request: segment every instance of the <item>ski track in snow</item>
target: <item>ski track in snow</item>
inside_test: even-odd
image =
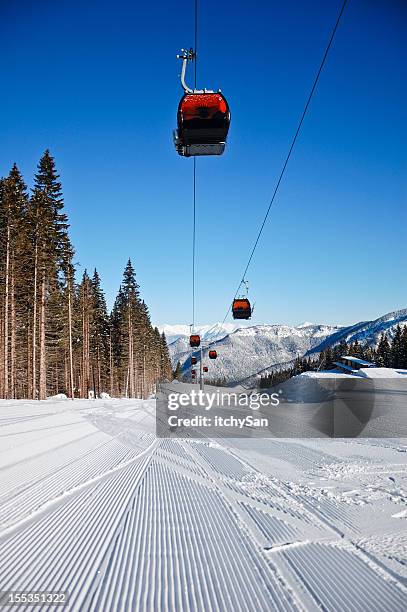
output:
[[[407,609],[407,474],[406,440],[345,440],[155,439],[155,401],[130,400],[56,401],[0,401],[0,590],[67,590],[70,594],[70,611],[224,611],[303,610],[352,611],[369,610],[396,612]],[[15,610],[60,610],[60,606],[14,606]]]

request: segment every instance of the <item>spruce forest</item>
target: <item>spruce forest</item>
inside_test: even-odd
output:
[[[141,298],[133,267],[130,259],[125,268],[122,282],[111,313],[109,314],[97,269],[90,275],[85,271],[80,282],[76,282],[74,250],[70,240],[68,218],[64,211],[62,188],[53,158],[47,150],[39,162],[31,194],[15,164],[7,177],[0,180],[0,397],[4,399],[41,399],[63,393],[72,398],[102,397],[105,393],[113,397],[149,397],[157,380],[171,377],[171,367],[166,340],[151,323],[147,306]]]

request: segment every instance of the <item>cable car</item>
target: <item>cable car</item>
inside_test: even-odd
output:
[[[191,365],[196,365],[197,363],[197,358],[193,356],[191,358]]]
[[[174,135],[174,144],[179,155],[188,157],[192,156],[215,155],[220,155],[224,153],[230,122],[230,113],[228,104],[225,97],[220,92],[196,93],[185,93],[180,102],[178,108],[177,121],[178,127]]]
[[[215,350],[210,350],[208,354],[209,355],[209,359],[213,359],[212,360],[217,358],[217,351]]]
[[[203,367],[203,372],[207,373],[208,371],[208,367],[206,366]]]
[[[198,334],[194,334],[190,336],[190,342],[189,340],[190,346],[190,347],[195,348],[199,347],[200,345],[200,337]]]
[[[190,89],[185,82],[185,77],[187,62],[195,60],[195,52],[191,49],[188,51],[182,50],[182,54],[176,57],[182,60],[181,83],[184,90],[184,94],[179,103],[177,117],[177,127],[173,135],[175,147],[179,155],[187,157],[194,156],[221,155],[224,151],[230,123],[230,110],[226,99],[220,91]]]
[[[249,300],[246,298],[238,298],[233,301],[232,309],[233,319],[242,319],[247,320],[251,318],[252,310]]]
[[[191,375],[194,376],[196,375],[196,370],[194,369],[191,370]]]

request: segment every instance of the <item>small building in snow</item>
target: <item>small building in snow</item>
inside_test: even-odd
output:
[[[341,357],[339,361],[334,362],[334,365],[348,373],[353,373],[363,368],[368,368],[375,367],[375,363],[364,360],[353,356],[346,355]]]

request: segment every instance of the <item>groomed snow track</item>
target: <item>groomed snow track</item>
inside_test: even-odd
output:
[[[404,561],[406,557],[403,512],[406,506],[406,454],[402,443],[373,444],[347,441],[197,440],[155,439],[154,401],[107,400],[93,401],[1,402],[0,412],[0,590],[65,590],[71,595],[68,609],[82,611],[208,611],[319,610],[396,612],[407,609],[407,578]],[[63,610],[45,604],[37,607],[15,606],[13,610]]]

